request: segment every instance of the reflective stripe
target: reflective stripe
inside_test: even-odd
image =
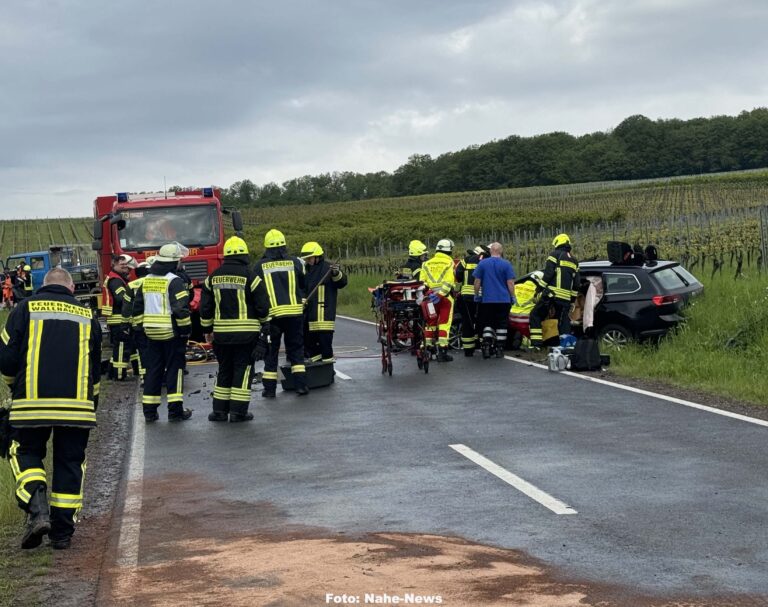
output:
[[[75,509],[80,509],[82,506],[83,498],[82,494],[68,494],[51,492],[49,504],[53,507]]]
[[[39,356],[40,334],[42,331],[42,321],[31,321],[30,326],[28,342],[26,389],[26,394],[28,398],[33,399],[37,398],[37,377],[39,365]]]
[[[335,321],[310,321],[308,325],[310,331],[335,331]]]
[[[294,373],[302,373],[306,371],[306,368],[304,364],[299,364],[297,365],[292,365],[291,368],[291,372]]]
[[[157,395],[148,395],[144,394],[142,397],[142,404],[148,404],[152,405],[161,403],[161,396]]]
[[[6,329],[7,328],[3,328],[1,333],[0,334],[0,338],[5,345],[9,345],[8,344],[10,340],[10,337]]]
[[[262,379],[272,380],[276,380],[278,379],[278,375],[276,371],[275,372],[271,371],[264,371],[262,375]]]

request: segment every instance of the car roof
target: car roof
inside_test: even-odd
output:
[[[599,260],[597,261],[588,261],[579,263],[579,270],[619,270],[623,271],[635,269],[636,270],[643,269],[649,272],[653,272],[666,267],[671,267],[679,265],[679,262],[668,260],[659,260],[650,264],[645,264],[642,266],[619,264],[614,264],[607,260]]]

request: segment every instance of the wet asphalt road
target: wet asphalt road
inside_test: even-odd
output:
[[[144,470],[145,483],[168,474],[196,474],[218,487],[209,497],[252,503],[270,503],[285,514],[287,525],[317,526],[341,533],[412,532],[462,536],[472,541],[524,551],[558,569],[564,576],[631,587],[642,592],[701,596],[740,593],[768,595],[768,428],[508,361],[458,357],[452,364],[433,364],[425,376],[407,354],[395,357],[393,377],[381,375],[379,358],[352,358],[378,354],[374,326],[339,320],[336,334],[337,370],[351,377],[303,398],[278,390],[278,398],[266,402],[255,389],[251,409],[257,418],[249,424],[216,424],[206,421],[216,365],[192,366],[185,389],[188,405],[195,410],[192,421],[182,424],[159,423],[146,427]],[[557,515],[448,447],[462,443],[577,510],[577,514]],[[144,538],[141,551],[151,551]]]

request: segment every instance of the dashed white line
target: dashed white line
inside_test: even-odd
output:
[[[335,375],[339,377],[340,379],[345,380],[351,380],[352,378],[337,369],[335,369]]]
[[[119,566],[136,569],[138,565],[139,551],[139,539],[141,523],[141,511],[143,496],[143,483],[145,440],[145,423],[139,396],[141,388],[137,388],[137,394],[134,404],[133,434],[132,438],[126,492],[119,537],[117,561]]]
[[[576,510],[557,499],[525,480],[502,467],[463,444],[451,444],[451,448],[483,468],[558,515],[569,514],[577,514]]]
[[[376,326],[378,324],[376,322],[346,316],[340,315],[337,314],[337,318],[340,318],[346,320],[372,325]]]

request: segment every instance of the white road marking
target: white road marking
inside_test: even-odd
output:
[[[762,420],[739,414],[738,414],[670,396],[617,383],[569,371],[563,371],[559,373],[572,377],[601,384],[671,402],[704,411],[765,427],[768,427],[768,421]],[[548,370],[548,366],[541,364],[508,356],[504,358],[516,363],[534,367],[541,369]],[[375,325],[373,322],[350,317],[337,315],[337,317],[352,321]]]
[[[708,412],[765,427],[768,427],[768,421],[762,420],[739,414],[711,407],[690,401],[622,384],[569,371],[562,371],[561,374],[591,382],[601,384],[644,395]],[[505,359],[521,364],[547,370],[548,366],[523,360],[505,355]]]
[[[145,423],[140,400],[141,388],[138,386],[134,406],[133,433],[131,447],[125,499],[123,510],[118,547],[117,564],[121,566],[136,569],[138,565],[139,551],[139,538],[141,523],[141,510],[143,498],[143,483],[145,440]]]
[[[516,475],[512,473],[468,447],[462,444],[451,444],[450,447],[459,453],[488,471],[494,475],[517,489],[532,499],[544,506],[556,514],[577,514],[577,511]]]
[[[353,379],[349,376],[341,372],[337,369],[335,369],[335,373],[340,379],[345,380],[350,380]]]
[[[337,313],[337,318],[341,318],[341,319],[362,323],[376,326],[379,324],[378,323],[371,321],[345,316],[339,315]]]

